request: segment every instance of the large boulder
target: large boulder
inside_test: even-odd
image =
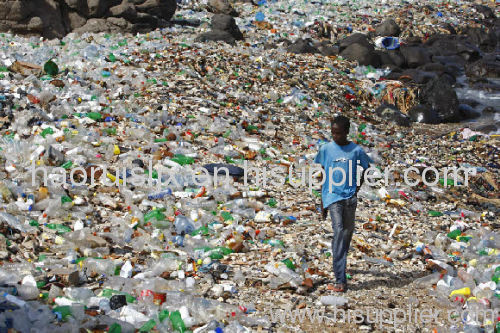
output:
[[[488,7],[489,6],[481,5],[478,4],[474,6],[475,10],[480,13],[487,19],[491,18],[495,18],[496,16],[492,8]]]
[[[301,39],[299,38],[293,43],[287,47],[287,52],[292,53],[298,54],[309,53],[320,53],[320,51],[315,47],[310,39]]]
[[[340,54],[342,57],[350,61],[357,61],[361,65],[370,65],[375,67],[379,67],[381,63],[379,55],[375,51],[372,45],[367,46],[363,44],[354,43],[356,44],[352,44],[343,50]]]
[[[481,50],[473,44],[469,38],[465,38],[465,36],[436,35],[429,38],[425,45],[434,58],[434,56],[454,56],[456,55],[462,57],[466,61],[472,61],[479,58]]]
[[[339,47],[340,51],[342,51],[352,44],[360,44],[365,46],[368,47],[372,46],[372,45],[369,40],[367,35],[360,33],[355,33],[343,39],[339,42]]]
[[[238,16],[238,14],[234,9],[228,0],[209,0],[207,6],[208,11],[218,14],[225,14],[233,16]]]
[[[381,104],[375,111],[376,114],[387,121],[394,123],[398,125],[407,127],[411,125],[411,119],[406,115],[399,111],[395,105],[389,104]]]
[[[429,105],[424,104],[420,104],[414,106],[408,110],[408,115],[414,123],[415,122],[424,123],[435,124],[439,122],[439,119],[434,109]]]
[[[390,50],[386,51],[378,51],[379,56],[381,61],[381,64],[385,66],[390,65],[388,66],[393,65],[397,67],[404,67],[405,63],[405,59],[402,55],[398,50]]]
[[[401,30],[397,23],[392,19],[387,19],[377,26],[375,28],[375,34],[378,36],[399,36]]]
[[[471,28],[469,27],[466,31],[467,36],[469,41],[473,44],[477,46],[482,50],[486,52],[490,52],[494,51],[497,44],[497,37],[492,30],[488,31],[484,29],[480,28]]]
[[[73,31],[80,32],[95,32],[108,31],[135,32],[154,29],[167,25],[167,21],[174,15],[177,5],[175,0],[35,0],[0,0],[0,31],[10,31],[17,34],[34,35],[40,35],[46,38],[60,38]]]
[[[465,72],[468,78],[473,81],[477,81],[486,78],[500,78],[500,61],[493,59],[482,59],[473,63],[466,65],[466,69]]]
[[[195,40],[199,42],[216,41],[223,41],[229,44],[234,45],[237,40],[243,40],[244,36],[239,29],[233,17],[229,15],[225,14],[216,14],[212,16],[211,25],[211,31],[206,32],[199,35]]]
[[[419,96],[421,104],[426,104],[432,108],[442,122],[456,122],[461,120],[461,115],[459,111],[459,103],[456,92],[446,79],[442,77],[438,77],[425,84],[421,90]]]
[[[405,60],[408,67],[413,68],[426,64],[431,61],[429,52],[425,48],[416,46],[410,47],[401,47],[401,52]]]

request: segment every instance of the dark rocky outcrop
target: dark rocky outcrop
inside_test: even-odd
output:
[[[232,6],[228,0],[209,0],[207,6],[208,11],[217,14],[225,14],[233,16],[238,16],[238,14],[234,8]]]
[[[298,54],[309,53],[320,53],[319,49],[313,45],[312,41],[309,39],[297,39],[296,41],[291,44],[287,47],[287,52],[292,53]]]
[[[400,126],[405,126],[407,127],[411,125],[411,119],[406,115],[399,111],[395,105],[389,104],[382,104],[374,111],[377,115],[386,120],[394,123]]]
[[[80,32],[115,31],[128,32],[141,32],[165,26],[174,14],[177,6],[176,0],[49,0],[0,0],[0,31],[10,31],[17,34],[40,35],[46,38],[60,38],[73,31]]]
[[[486,78],[500,78],[500,61],[491,59],[482,59],[467,65],[465,72],[467,76],[470,80],[475,81],[480,80]]]
[[[425,104],[431,107],[436,113],[439,118],[442,122],[456,122],[462,119],[458,106],[459,104],[456,92],[447,80],[440,77],[432,80],[425,84],[421,90],[419,96],[421,104]]]
[[[401,30],[397,23],[392,19],[389,19],[384,21],[379,25],[375,27],[375,34],[378,36],[399,36]]]
[[[377,54],[372,45],[367,45],[356,43],[350,45],[339,54],[344,58],[350,61],[357,61],[361,65],[370,65],[375,67],[379,67],[381,63],[379,55]]]
[[[206,32],[200,35],[195,40],[200,42],[213,41],[223,41],[229,44],[234,45],[236,42],[236,40],[243,40],[244,36],[239,29],[233,17],[229,15],[225,14],[216,14],[212,16],[211,25],[211,31]]]
[[[429,105],[424,104],[420,104],[413,107],[408,110],[408,115],[411,119],[411,120],[415,122],[424,123],[435,124],[439,122],[438,116],[437,115],[434,109]]]

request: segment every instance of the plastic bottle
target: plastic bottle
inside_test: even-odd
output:
[[[194,222],[190,219],[187,217],[182,215],[178,215],[175,220],[174,224],[175,228],[177,234],[181,235],[188,234],[192,233],[195,229]]]
[[[348,303],[348,301],[345,297],[331,296],[321,296],[320,299],[321,304],[325,305],[342,306],[343,306]]]

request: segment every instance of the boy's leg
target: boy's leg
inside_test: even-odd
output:
[[[346,264],[346,256],[344,255],[345,243],[348,239],[349,235],[345,233],[344,228],[344,223],[343,219],[344,211],[344,207],[346,200],[342,200],[334,203],[329,206],[330,215],[332,220],[332,227],[334,233],[332,243],[332,250],[333,268],[335,275],[336,279],[336,283],[346,284],[345,270]]]
[[[345,204],[343,208],[343,214],[342,218],[343,222],[344,240],[344,246],[345,246],[342,250],[344,256],[342,260],[344,264],[344,274],[345,274],[347,262],[347,256],[350,244],[355,227],[354,220],[355,222],[355,215],[357,204],[357,197],[353,196],[345,201]]]

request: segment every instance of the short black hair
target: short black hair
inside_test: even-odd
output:
[[[337,124],[344,129],[346,133],[348,133],[350,128],[350,119],[342,115],[338,115],[331,119],[331,126],[333,127],[334,124]]]

